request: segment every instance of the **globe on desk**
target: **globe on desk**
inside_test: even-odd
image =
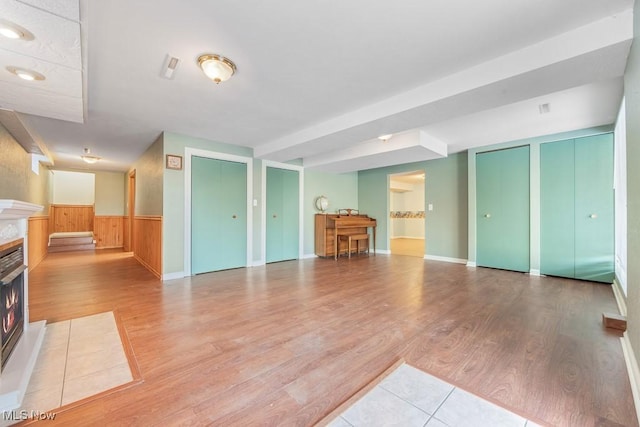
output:
[[[315,204],[316,208],[322,212],[324,212],[327,208],[329,204],[329,201],[327,197],[323,196],[320,196],[315,199]]]

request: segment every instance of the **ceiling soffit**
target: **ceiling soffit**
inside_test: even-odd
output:
[[[355,141],[371,140],[384,133],[400,132],[518,102],[534,97],[617,77],[623,75],[628,53],[633,36],[631,10],[606,18],[508,54],[384,100],[257,146],[254,153],[257,157],[279,161],[303,158],[306,166],[345,171],[356,170],[348,167],[322,168],[321,164],[330,164],[332,159],[345,165],[343,157],[349,153],[349,146]],[[398,155],[407,163],[417,159]],[[391,151],[385,152],[391,161]],[[355,165],[363,162],[350,162]]]

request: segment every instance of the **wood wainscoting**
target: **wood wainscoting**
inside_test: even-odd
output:
[[[94,216],[94,237],[97,249],[116,248],[122,248],[124,245],[124,216]]]
[[[50,221],[49,228],[49,233],[64,232],[94,231],[94,205],[50,205],[49,217]]]
[[[33,270],[46,256],[48,252],[49,226],[49,216],[37,216],[28,218],[28,267],[29,271]]]
[[[123,247],[125,252],[132,252],[131,241],[130,237],[129,216],[124,216],[123,219]]]
[[[135,258],[150,271],[160,278],[162,274],[162,216],[135,216],[134,221],[133,250]]]

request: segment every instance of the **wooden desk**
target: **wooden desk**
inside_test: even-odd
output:
[[[315,219],[315,254],[322,257],[327,257],[332,256],[336,259],[341,250],[348,248],[346,242],[339,242],[338,235],[347,235],[368,233],[368,228],[372,228],[373,246],[373,250],[375,255],[376,239],[376,228],[377,224],[376,220],[365,215],[348,215],[326,214],[316,214]]]

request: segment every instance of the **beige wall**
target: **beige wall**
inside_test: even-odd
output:
[[[35,215],[47,215],[49,202],[49,187],[50,171],[41,165],[39,167],[39,175],[33,172],[31,166],[31,156],[22,148],[2,125],[0,125],[0,199],[14,199],[39,204],[44,206],[43,211]]]
[[[116,216],[125,215],[125,194],[126,174],[122,172],[95,172],[95,214],[99,215]]]
[[[136,170],[136,188],[135,215],[163,215],[163,173],[164,169],[163,138],[162,134],[157,139],[134,164],[131,170]],[[127,193],[124,197],[128,197]]]
[[[52,198],[51,203],[55,204],[72,205],[93,205],[95,202],[95,174],[88,172],[69,171],[59,170],[52,170]]]
[[[634,38],[625,73],[625,89],[627,134],[626,138],[627,160],[627,254],[628,263],[627,278],[627,301],[628,323],[627,333],[636,357],[640,357],[640,265],[637,261],[640,257],[640,168],[636,165],[640,164],[640,103],[640,41],[637,37],[640,33],[640,14],[634,13]]]

